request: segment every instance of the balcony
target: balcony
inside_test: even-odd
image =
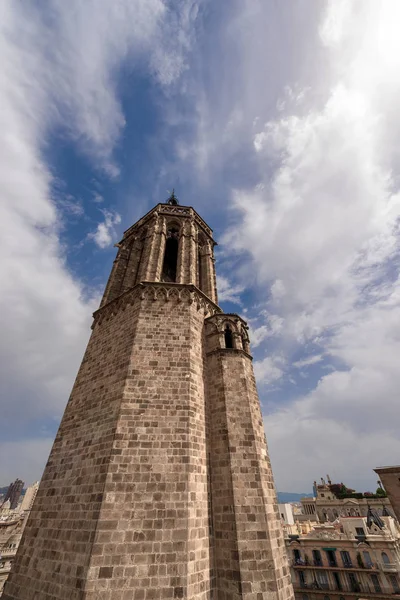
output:
[[[380,587],[379,591],[375,590],[373,586],[367,586],[360,583],[360,584],[352,586],[345,582],[340,586],[340,589],[331,584],[323,584],[315,582],[311,584],[307,583],[302,584],[295,582],[293,586],[295,592],[310,592],[313,594],[322,594],[326,595],[327,591],[331,594],[338,595],[353,595],[356,599],[360,598],[360,594],[369,598],[394,598],[392,599],[400,598],[400,592],[396,593],[392,588],[384,587]]]
[[[321,561],[306,561],[302,559],[291,559],[290,564],[292,567],[300,570],[305,569],[316,569],[330,570],[363,571],[373,571],[378,569],[378,565],[374,563],[367,563],[362,566],[355,564],[351,563],[341,564],[339,563],[335,564],[333,563],[325,564]],[[400,565],[395,565],[396,569],[388,569],[388,571],[393,572],[400,571]],[[390,565],[383,565],[383,567],[386,567]],[[380,570],[385,570],[383,568]]]
[[[394,573],[400,572],[400,565],[397,563],[385,563],[381,562],[379,563],[378,564],[378,568],[381,570],[385,572],[389,572]]]

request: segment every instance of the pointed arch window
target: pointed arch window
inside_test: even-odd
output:
[[[225,348],[230,349],[234,348],[233,343],[233,338],[232,331],[229,325],[226,325],[224,332],[225,344]]]
[[[167,232],[167,236],[165,248],[163,265],[162,274],[161,280],[165,282],[176,282],[177,272],[178,253],[179,243],[179,230],[172,226]]]
[[[198,286],[200,290],[203,290],[203,275],[202,258],[200,248],[198,250]]]

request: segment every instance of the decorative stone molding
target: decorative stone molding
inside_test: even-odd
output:
[[[203,231],[208,237],[212,238],[212,230],[204,221],[192,207],[184,206],[177,206],[166,204],[159,204],[151,210],[143,217],[128,229],[124,233],[124,239],[126,239],[135,233],[136,230],[140,228],[154,217],[154,215],[167,215],[191,218]],[[217,242],[213,242],[215,246]]]
[[[206,357],[210,356],[214,354],[233,353],[233,354],[242,355],[248,358],[253,362],[253,358],[249,353],[242,349],[238,348],[216,348],[208,352],[206,352]]]
[[[104,319],[108,319],[121,310],[125,310],[126,306],[133,304],[136,299],[168,302],[172,301],[177,303],[186,302],[190,304],[195,303],[198,310],[203,309],[205,315],[212,315],[222,312],[221,308],[210,300],[208,297],[195,286],[191,284],[181,284],[161,282],[143,282],[136,285],[122,294],[120,296],[101,307],[93,313],[94,323],[93,321],[92,330],[96,324],[101,323]]]

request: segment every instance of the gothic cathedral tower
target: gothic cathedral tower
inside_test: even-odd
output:
[[[212,231],[192,207],[179,206],[173,194],[167,204],[159,204],[125,232],[99,309],[94,314],[93,331],[58,432],[3,596],[4,600],[159,600],[179,598],[186,600],[292,600],[293,594],[253,371],[246,323],[236,314],[224,314],[217,303]]]

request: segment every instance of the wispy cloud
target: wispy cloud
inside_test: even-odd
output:
[[[224,83],[237,94],[218,96],[216,108],[204,110],[199,141],[204,140],[202,164],[213,174],[217,163],[225,173],[233,160],[237,170],[232,176],[231,193],[238,220],[227,228],[221,242],[230,252],[240,253],[245,266],[236,273],[239,282],[249,283],[249,272],[257,283],[258,297],[266,311],[282,319],[278,337],[269,336],[269,323],[250,313],[256,347],[268,343],[269,352],[289,357],[294,351],[299,358],[292,366],[297,369],[312,364],[321,367],[320,381],[307,396],[299,389],[296,403],[283,396],[275,414],[266,418],[279,486],[294,485],[292,464],[312,481],[328,453],[314,450],[321,436],[348,480],[371,477],[375,462],[387,462],[400,448],[400,439],[392,424],[400,415],[395,391],[400,383],[392,358],[399,354],[400,301],[398,290],[400,196],[399,192],[400,158],[397,146],[400,124],[397,108],[400,98],[400,45],[395,25],[400,8],[396,0],[379,4],[371,1],[349,3],[335,0],[311,5],[303,16],[291,2],[289,14],[258,3],[243,5],[226,29],[236,42],[234,76],[226,69]],[[272,50],[270,36],[257,35],[261,23],[280,21],[280,37],[300,19],[304,28],[293,38],[290,56]],[[290,369],[265,359],[254,364],[260,380],[278,379]],[[328,375],[320,364],[324,354],[329,354],[337,366]],[[375,453],[356,451],[366,443],[368,430]],[[375,404],[385,397],[385,408],[377,419]],[[358,461],[344,460],[353,447]],[[240,106],[240,119],[229,118]],[[222,134],[229,122],[229,140]],[[269,52],[276,58],[274,64],[268,62]],[[219,127],[217,116],[226,115]],[[310,358],[309,346],[316,352]]]
[[[6,0],[0,5],[0,51],[3,61],[0,78],[2,144],[0,151],[1,221],[2,225],[0,277],[2,282],[0,321],[2,336],[0,346],[2,394],[1,399],[1,434],[8,437],[12,433],[21,452],[13,455],[28,465],[30,451],[41,447],[40,456],[44,458],[49,442],[22,441],[29,424],[45,419],[56,423],[65,404],[90,330],[91,312],[97,306],[98,298],[88,298],[87,287],[69,272],[59,235],[63,211],[78,217],[82,208],[71,198],[65,197],[60,204],[54,196],[52,168],[44,151],[54,130],[63,135],[94,166],[111,178],[118,176],[119,168],[113,152],[126,122],[118,94],[119,72],[128,60],[131,68],[144,69],[160,86],[171,85],[185,67],[185,55],[189,49],[196,3],[186,3],[185,11],[175,13],[161,0],[135,0],[99,3],[93,0],[78,2],[18,3]],[[119,215],[104,213],[104,222],[100,223],[92,238],[101,248],[111,242],[113,226],[119,222]],[[0,482],[11,474],[2,463]],[[17,469],[16,458],[12,464]]]
[[[242,303],[240,296],[244,290],[244,286],[236,283],[234,284],[230,282],[228,278],[220,275],[218,275],[217,280],[218,292],[219,302],[230,302],[236,304],[241,305]]]
[[[100,222],[97,226],[95,232],[89,233],[88,238],[93,240],[99,247],[103,249],[111,245],[116,235],[115,226],[121,222],[121,217],[118,213],[105,210],[101,212],[103,212],[104,217],[104,221]]]
[[[323,359],[323,355],[315,355],[304,359],[293,362],[292,365],[293,366],[297,368],[302,368],[306,366],[310,366],[318,363],[322,361]]]

